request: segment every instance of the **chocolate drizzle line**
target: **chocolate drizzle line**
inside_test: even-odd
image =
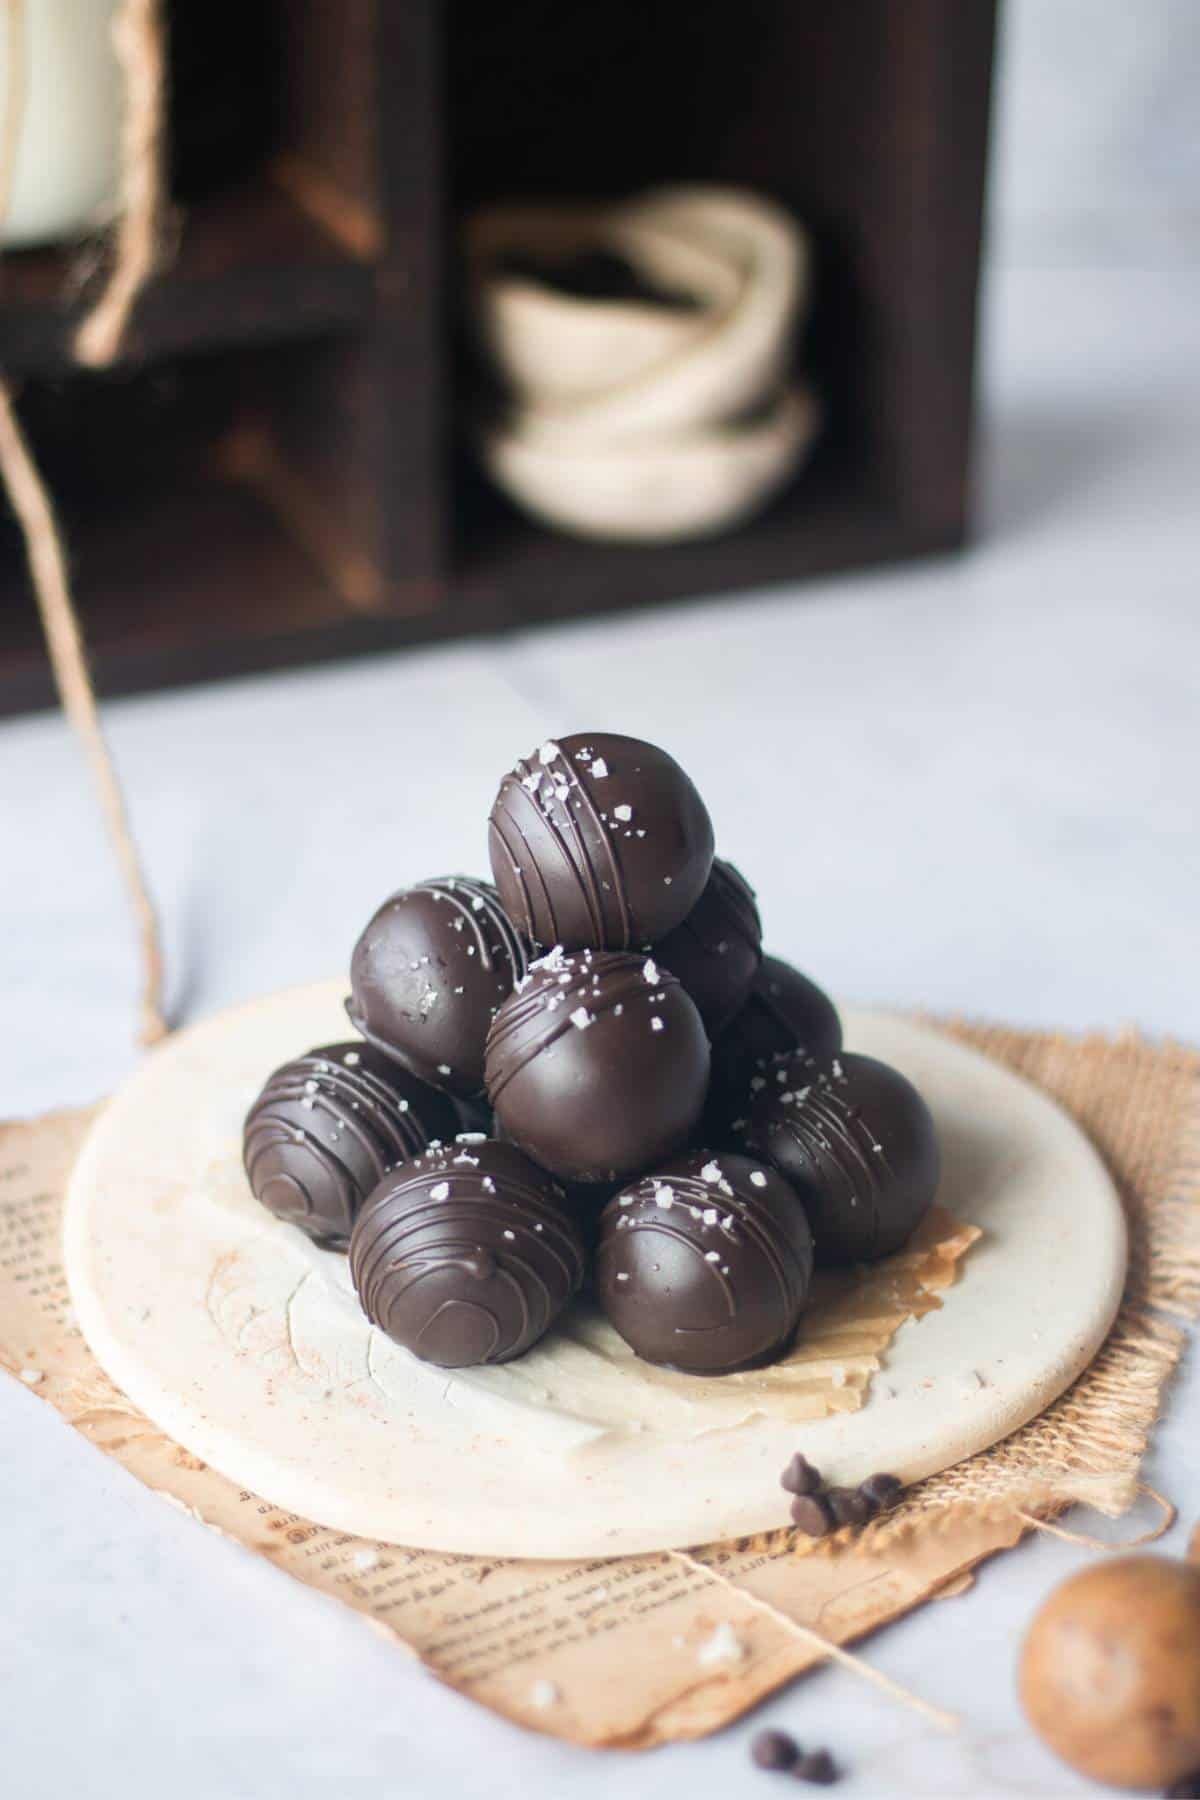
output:
[[[642,998],[649,1005],[659,1004],[653,997],[681,984],[666,970],[658,970],[656,982],[648,983],[644,977],[645,960],[630,955],[627,965],[614,967],[622,953],[606,953],[603,974],[592,974],[593,952],[585,951],[560,958],[555,968],[533,966],[528,981],[538,984],[526,992],[515,992],[494,1019],[488,1038],[489,1097],[493,1106],[506,1085],[538,1055],[576,1027],[572,1019],[573,1001],[586,1006],[594,1018]],[[547,1002],[560,996],[560,1004],[551,1012]],[[558,976],[569,972],[570,983],[562,983]],[[524,1044],[514,1041],[527,1034]]]
[[[717,1185],[704,1182],[701,1178],[673,1174],[666,1178],[645,1177],[631,1197],[633,1206],[643,1209],[634,1214],[630,1208],[624,1211],[627,1232],[650,1228],[694,1251],[698,1247],[693,1236],[672,1226],[668,1210],[659,1205],[658,1192],[665,1184],[672,1189],[673,1205],[702,1211],[714,1208],[733,1218],[759,1250],[773,1274],[785,1308],[791,1309],[797,1304],[796,1285],[780,1252],[777,1227],[768,1210],[741,1196],[724,1194]],[[721,1282],[731,1319],[736,1315],[736,1299],[731,1281],[720,1273],[720,1264],[708,1265]]]
[[[352,1170],[329,1141],[315,1130],[319,1119],[330,1122],[339,1136],[344,1132],[362,1148],[378,1181],[396,1165],[421,1153],[427,1147],[428,1137],[413,1110],[401,1111],[396,1097],[382,1080],[365,1067],[348,1068],[322,1056],[304,1056],[285,1066],[267,1083],[247,1118],[244,1141],[245,1164],[252,1187],[258,1192],[256,1170],[263,1156],[281,1144],[301,1148],[323,1168],[340,1194],[344,1223],[348,1230],[360,1188]],[[308,1187],[293,1170],[277,1172],[272,1183],[284,1183],[298,1194],[308,1217],[320,1216]],[[275,1110],[285,1105],[300,1106],[313,1118],[311,1128]]]
[[[560,1212],[537,1188],[507,1175],[496,1178],[495,1192],[484,1189],[481,1175],[439,1158],[438,1165],[422,1169],[389,1189],[364,1214],[356,1231],[352,1253],[356,1286],[368,1318],[391,1336],[408,1289],[432,1272],[458,1268],[469,1278],[500,1280],[516,1310],[517,1330],[472,1296],[469,1303],[492,1320],[492,1338],[481,1359],[489,1362],[512,1341],[542,1334],[564,1297],[576,1291],[582,1282],[583,1262],[580,1247]],[[536,1231],[538,1247],[561,1272],[559,1295],[518,1244]],[[497,1241],[497,1216],[511,1220],[512,1240]],[[435,1200],[430,1189],[444,1183],[449,1193]],[[440,1314],[434,1313],[422,1328],[422,1337],[431,1330]],[[422,1240],[410,1249],[405,1248],[415,1236]]]
[[[537,770],[522,758],[502,783],[503,806],[497,808],[490,825],[504,849],[521,889],[529,937],[542,941],[526,872],[534,871],[550,929],[546,937],[552,942],[562,937],[561,920],[519,811],[533,816],[539,832],[547,832],[574,881],[597,943],[607,942],[616,948],[629,948],[632,936],[632,921],[621,864],[594,797],[577,769],[559,748],[556,756]],[[560,798],[552,765],[561,763],[568,792],[566,799]],[[586,835],[570,803],[575,796],[591,829]],[[606,915],[605,889],[611,894],[616,911],[615,930]],[[521,847],[520,858],[504,833],[507,825],[519,836]],[[595,866],[601,857],[610,880],[604,883]],[[526,784],[532,778],[538,784],[533,792]]]
[[[871,1209],[873,1227],[877,1233],[884,1178],[892,1179],[892,1171],[883,1147],[857,1111],[838,1095],[826,1076],[816,1078],[804,1100],[797,1099],[788,1107],[787,1128],[816,1171],[831,1163],[845,1183],[849,1194],[866,1202]]]
[[[488,884],[465,877],[445,877],[426,880],[415,884],[403,893],[424,892],[449,905],[471,928],[479,954],[481,966],[490,972],[495,967],[497,951],[501,951],[513,969],[514,980],[522,978],[527,971],[528,957],[524,943]],[[491,939],[483,927],[485,919],[494,935]]]

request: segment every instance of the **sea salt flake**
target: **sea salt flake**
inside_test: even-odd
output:
[[[431,1198],[438,1201],[444,1200],[448,1198],[450,1193],[450,1183],[444,1181],[436,1184],[430,1189]]]
[[[515,1233],[510,1229],[506,1228],[503,1233],[504,1238],[509,1241],[515,1241]]]
[[[539,751],[539,759],[545,766],[561,755],[560,746],[552,740],[547,740],[541,747]]]
[[[481,1184],[485,1192],[494,1194],[496,1190],[494,1179],[486,1176],[482,1178]]]
[[[630,805],[626,804],[621,804],[614,807],[613,812],[614,818],[623,823],[627,823],[631,821],[632,817],[632,809]]]
[[[758,1188],[765,1188],[768,1184],[767,1177],[763,1171],[755,1170],[751,1172],[749,1179],[752,1185]]]
[[[569,1015],[571,1023],[580,1031],[587,1030],[594,1022],[594,1017],[585,1006],[580,1006]]]
[[[656,1032],[660,1032],[665,1029],[663,1020],[656,1015],[651,1017],[650,1023],[652,1031]]]
[[[703,1223],[708,1226],[717,1225],[719,1218],[719,1214],[717,1208],[709,1208],[703,1209],[702,1218]]]
[[[716,1160],[711,1160],[702,1167],[700,1172],[702,1180],[709,1184],[720,1184],[723,1179],[722,1172]]]
[[[350,1067],[357,1066],[361,1061],[361,1055],[356,1051],[348,1051],[343,1057],[343,1064]]]
[[[356,1571],[363,1573],[369,1572],[377,1567],[382,1559],[379,1552],[370,1548],[363,1548],[354,1552],[351,1561]]]
[[[675,1202],[674,1190],[668,1184],[660,1184],[655,1187],[654,1196],[657,1205],[664,1210],[670,1210]]]
[[[35,1386],[43,1380],[44,1372],[38,1368],[30,1367],[23,1367],[19,1373],[19,1379],[27,1386]]]
[[[606,763],[603,758],[595,758],[591,764],[591,774],[598,779],[602,779],[607,778],[609,771]]]
[[[547,1679],[540,1679],[535,1681],[530,1691],[530,1698],[533,1705],[542,1710],[547,1709],[555,1705],[561,1699],[561,1691],[555,1683]]]
[[[443,1063],[438,1065],[438,1072],[444,1076],[449,1076],[452,1072],[451,1066]]]
[[[627,1273],[622,1272],[618,1272],[616,1276],[616,1281],[628,1281],[629,1277]]]
[[[456,1135],[456,1142],[460,1144],[479,1144],[487,1141],[487,1134],[482,1132],[463,1132]]]
[[[717,1263],[720,1259],[720,1253],[716,1251],[710,1251],[705,1254],[705,1260],[710,1263]]]
[[[643,978],[650,986],[657,986],[660,980],[660,972],[653,959],[648,958],[643,965]]]
[[[739,1639],[728,1621],[723,1621],[697,1649],[696,1660],[703,1668],[725,1662],[739,1663],[744,1660],[746,1653],[745,1647]]]

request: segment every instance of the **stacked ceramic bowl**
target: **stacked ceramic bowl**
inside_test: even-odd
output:
[[[671,186],[613,204],[500,206],[474,218],[467,239],[473,324],[481,350],[509,397],[504,415],[480,428],[480,453],[491,476],[524,508],[550,524],[591,538],[668,542],[710,534],[737,523],[765,504],[802,461],[815,435],[818,413],[810,391],[792,373],[810,288],[808,241],[794,219],[760,196],[720,188]],[[601,255],[629,270],[629,292],[612,295],[570,291],[570,270]]]

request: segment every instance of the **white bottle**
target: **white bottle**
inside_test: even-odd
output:
[[[7,202],[0,223],[0,243],[9,248],[27,247],[83,235],[107,225],[117,208],[123,82],[111,39],[112,17],[120,0],[5,0],[0,6],[0,156],[10,164],[0,175],[0,192],[7,186]]]

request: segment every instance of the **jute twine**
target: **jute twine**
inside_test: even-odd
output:
[[[151,1044],[168,1031],[163,1011],[163,960],[158,924],[112,756],[102,731],[82,633],[71,591],[67,561],[53,503],[18,421],[11,385],[0,375],[0,475],[23,536],[30,575],[63,708],[82,745],[97,788],[103,816],[135,916],[142,955],[141,1042]],[[110,271],[102,292],[76,334],[73,351],[81,364],[94,369],[109,366],[117,355],[135,303],[154,267],[163,194],[162,149],[165,121],[165,30],[161,0],[122,0],[113,17],[112,39],[125,84],[119,209]],[[6,216],[24,103],[24,0],[6,0],[9,55],[4,134],[0,147],[0,220]]]

